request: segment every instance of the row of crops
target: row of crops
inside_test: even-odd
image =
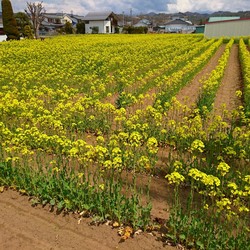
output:
[[[66,36],[38,41],[26,40],[0,43],[0,186],[12,188],[33,197],[33,203],[50,204],[60,210],[78,211],[103,221],[108,219],[123,224],[147,230],[152,223],[150,216],[152,206],[150,194],[150,175],[162,175],[174,190],[173,202],[170,218],[164,225],[167,229],[165,238],[174,244],[180,242],[188,248],[205,249],[245,249],[249,240],[250,220],[250,162],[250,129],[249,124],[250,90],[249,69],[250,65],[249,40],[245,39],[225,41],[221,39],[206,39],[199,35],[162,35],[114,35]],[[244,87],[235,93],[243,105],[232,112],[223,111],[223,116],[213,114],[213,104],[227,65],[231,49],[236,42],[239,50]],[[208,62],[222,45],[225,49],[215,68],[207,78],[202,80],[199,97],[192,107],[181,104],[175,96]],[[148,175],[148,181],[142,186],[137,185],[141,173]],[[179,199],[184,188],[189,194],[186,200]],[[150,96],[152,104],[148,105],[147,100]]]

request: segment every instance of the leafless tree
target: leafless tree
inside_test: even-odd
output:
[[[34,32],[35,34],[35,38],[38,39],[39,37],[39,28],[41,24],[44,19],[44,16],[45,10],[43,6],[43,2],[37,3],[35,3],[27,2],[27,9],[25,9],[25,11],[28,15],[30,18],[33,25]]]

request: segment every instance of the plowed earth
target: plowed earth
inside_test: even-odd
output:
[[[0,249],[9,250],[23,249],[21,250],[38,249],[100,249],[104,250],[109,249],[128,249],[132,250],[145,249],[163,249],[168,250],[177,248],[164,245],[164,243],[156,239],[161,235],[159,233],[151,234],[145,232],[140,234],[121,243],[116,229],[112,229],[111,226],[103,225],[90,225],[91,219],[83,218],[80,222],[77,214],[58,214],[47,207],[38,206],[32,207],[28,197],[19,195],[16,191],[7,190],[0,194]],[[235,90],[242,90],[241,81],[240,66],[238,56],[238,47],[234,44],[221,87],[219,88],[214,107],[218,113],[222,104],[226,104],[227,108],[233,108],[239,104],[235,98]],[[172,192],[168,189],[166,181],[162,178],[154,178],[151,184],[151,193],[153,206],[152,217],[167,219],[168,215],[167,209],[167,205]],[[202,71],[194,79],[189,85],[181,90],[177,97],[180,101],[184,101],[183,97],[185,97],[185,104],[192,105],[198,96],[199,84],[199,80],[217,66],[219,56],[223,53],[224,47],[222,46]]]

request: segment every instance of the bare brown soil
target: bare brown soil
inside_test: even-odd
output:
[[[118,98],[119,94],[117,93],[116,93],[108,97],[106,97],[103,101],[103,103],[109,103],[113,105],[114,107],[116,105],[116,101]]]
[[[222,115],[223,110],[225,109],[230,112],[236,109],[237,109],[238,106],[242,105],[241,100],[242,99],[236,96],[236,91],[241,90],[242,92],[242,79],[240,67],[239,56],[239,50],[238,45],[234,44],[231,50],[229,59],[222,82],[217,92],[216,98],[214,104],[214,111],[216,115]]]

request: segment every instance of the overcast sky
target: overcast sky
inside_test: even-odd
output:
[[[250,0],[181,0],[151,0],[153,1],[145,0],[100,0],[43,0],[43,4],[47,12],[58,12],[71,13],[71,11],[75,14],[84,15],[90,11],[94,11],[111,10],[118,14],[122,13],[129,14],[131,9],[133,14],[154,12],[158,13],[159,12],[169,13],[182,12],[192,11],[193,12],[202,12],[229,11],[243,11],[250,10]],[[21,0],[11,0],[12,5],[14,12],[23,11],[26,6],[27,1]],[[30,0],[27,2],[36,2],[31,0]]]

